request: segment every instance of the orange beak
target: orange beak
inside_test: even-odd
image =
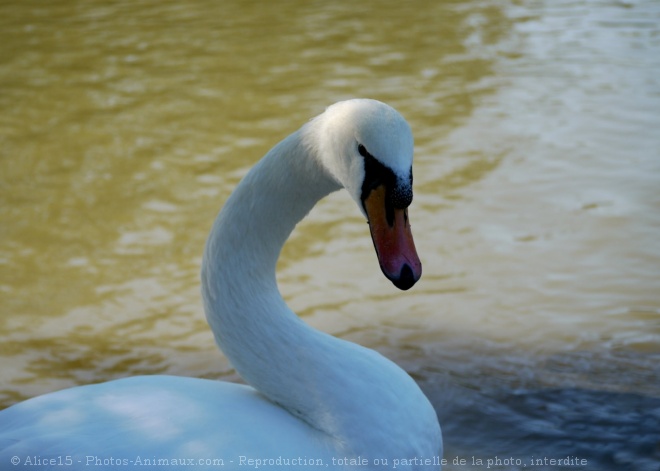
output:
[[[385,185],[380,185],[370,191],[363,203],[368,219],[371,235],[382,272],[399,289],[406,290],[412,287],[421,277],[422,270],[421,263],[416,251],[406,208],[400,209],[395,207],[387,201],[387,194]]]

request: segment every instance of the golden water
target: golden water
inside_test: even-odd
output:
[[[408,118],[416,138],[415,199],[410,214],[425,275],[413,290],[401,294],[380,274],[366,225],[348,195],[336,194],[321,203],[299,227],[283,251],[278,277],[282,291],[292,308],[314,326],[381,351],[405,367],[424,387],[440,414],[448,456],[585,456],[593,466],[652,466],[659,456],[660,358],[660,8],[655,1],[424,2],[318,2],[168,1],[117,2],[50,1],[0,2],[0,406],[58,389],[131,375],[160,373],[237,380],[229,364],[216,349],[201,308],[198,273],[204,241],[216,212],[240,178],[271,146],[334,101],[360,95],[389,102]]]

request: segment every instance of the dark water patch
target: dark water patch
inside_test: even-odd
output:
[[[440,415],[445,447],[446,470],[485,469],[490,461],[492,469],[505,469],[514,470],[527,468],[560,470],[577,469],[606,471],[621,470],[658,471],[660,467],[660,399],[633,393],[620,393],[577,388],[482,392],[445,384],[441,390],[430,386],[426,391]],[[464,465],[451,463],[456,457],[466,460]]]

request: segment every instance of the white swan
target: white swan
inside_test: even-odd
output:
[[[406,210],[412,199],[412,136],[407,122],[393,108],[374,100],[359,99],[337,103],[275,146],[246,176],[227,201],[214,224],[207,243],[202,270],[202,291],[207,318],[220,347],[249,386],[208,380],[166,376],[137,377],[69,389],[30,399],[0,412],[0,469],[93,469],[124,469],[146,464],[151,469],[215,469],[275,468],[292,469],[438,469],[443,443],[437,417],[425,395],[403,370],[376,352],[310,328],[288,309],[276,286],[275,268],[280,249],[298,221],[325,195],[344,186],[367,218],[382,272],[400,289],[409,289],[421,276],[421,266],[414,247]]]

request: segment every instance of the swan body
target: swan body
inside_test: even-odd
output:
[[[0,412],[0,469],[6,469],[12,458],[25,467],[40,459],[40,469],[60,469],[64,459],[68,469],[116,469],[111,460],[122,460],[122,465],[149,465],[151,469],[176,469],[192,462],[198,468],[242,469],[273,466],[283,469],[383,469],[383,464],[400,469],[439,469],[443,443],[435,410],[413,380],[401,368],[374,351],[310,328],[287,307],[276,286],[275,268],[280,249],[295,226],[323,196],[344,187],[366,217],[382,271],[399,288],[408,289],[421,277],[421,267],[410,232],[407,209],[412,199],[412,136],[408,124],[393,108],[374,100],[359,99],[339,102],[280,142],[250,171],[229,198],[215,221],[207,242],[202,267],[202,293],[207,320],[221,349],[249,386],[209,380],[164,376],[144,376],[73,388],[30,399]]]

